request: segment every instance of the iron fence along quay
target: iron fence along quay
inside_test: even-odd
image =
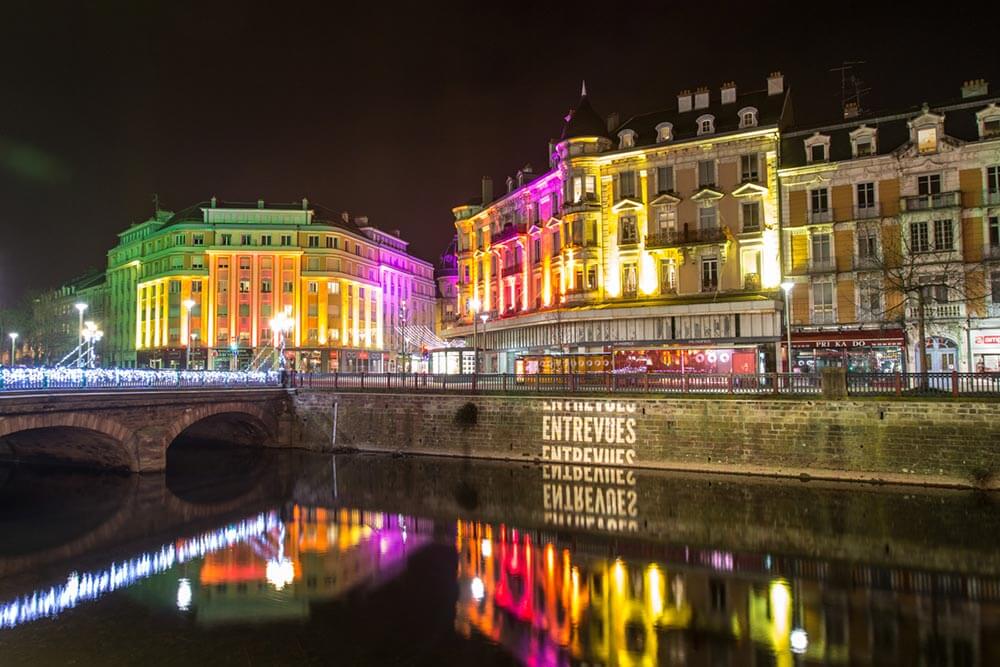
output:
[[[451,375],[381,373],[322,373],[226,371],[192,371],[125,369],[60,369],[0,369],[0,392],[51,390],[113,390],[197,388],[216,389],[265,387],[316,388],[348,391],[451,392],[527,394],[538,393],[602,394],[623,393],[654,394],[819,395],[823,393],[823,380],[820,374],[776,373],[740,374],[667,373],[479,374]],[[852,396],[1000,396],[1000,373],[947,373],[850,373],[846,375],[847,393]]]

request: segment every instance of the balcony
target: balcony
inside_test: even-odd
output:
[[[759,273],[746,273],[743,278],[743,289],[747,291],[759,291],[761,288],[761,278]]]
[[[878,218],[882,216],[882,208],[880,204],[873,204],[866,206],[855,206],[853,209],[853,220],[866,220]]]
[[[905,212],[909,212],[947,208],[960,207],[962,204],[960,191],[946,192],[902,197],[900,201],[901,210]]]
[[[503,277],[518,275],[522,272],[523,264],[519,262],[519,263],[504,266],[502,272]]]
[[[1000,205],[1000,191],[985,191],[983,194],[983,201],[984,205]]]
[[[833,221],[833,210],[829,208],[823,209],[810,209],[808,212],[808,224],[818,224],[829,223]]]
[[[690,229],[685,225],[684,229],[653,233],[646,236],[646,248],[660,248],[726,242],[726,236],[723,230],[718,227],[703,229]]]
[[[832,257],[827,258],[811,258],[808,267],[808,273],[828,273],[837,271],[836,259]]]
[[[527,233],[527,226],[523,224],[516,225],[508,225],[506,226],[491,238],[491,243],[501,243],[523,234]]]
[[[965,317],[965,311],[964,304],[959,302],[947,302],[943,303],[935,302],[924,304],[924,310],[925,320],[934,320],[961,319]],[[915,305],[907,307],[907,317],[912,320],[916,320],[919,315],[919,308]]]
[[[826,306],[824,307],[814,307],[811,313],[811,324],[832,324],[836,322],[836,314],[832,307]]]
[[[869,270],[878,269],[883,266],[881,258],[875,255],[869,255],[865,256],[855,256],[853,260],[853,268],[856,270]]]
[[[572,202],[565,202],[561,208],[561,214],[569,214],[591,210],[600,209],[600,204],[595,194],[591,194],[578,201]]]

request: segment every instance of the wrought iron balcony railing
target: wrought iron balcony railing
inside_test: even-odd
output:
[[[901,210],[908,212],[946,208],[957,207],[962,206],[961,191],[946,192],[902,197],[900,201]]]
[[[650,248],[725,242],[726,238],[724,231],[718,227],[703,229],[692,229],[686,227],[682,230],[674,230],[654,233],[646,235],[646,246]]]

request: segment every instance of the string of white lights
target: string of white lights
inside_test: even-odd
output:
[[[28,368],[0,368],[0,390],[91,388],[132,388],[155,387],[214,386],[265,386],[278,384],[281,376],[276,372],[250,371],[206,371],[131,369]]]

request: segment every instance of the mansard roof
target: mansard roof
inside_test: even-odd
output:
[[[944,132],[946,136],[971,143],[980,139],[976,113],[987,107],[990,103],[1000,104],[1000,97],[984,95],[973,98],[932,105],[919,105],[895,111],[868,112],[853,118],[839,120],[819,125],[792,127],[783,135],[781,143],[781,167],[794,168],[808,163],[804,141],[816,133],[830,137],[829,162],[834,162],[853,159],[850,133],[863,126],[877,130],[876,155],[888,155],[910,142],[909,122],[927,112],[944,116]]]
[[[213,202],[209,200],[200,202],[179,211],[171,216],[167,221],[165,226],[169,226],[182,223],[199,223],[204,222],[203,209],[210,208],[220,209],[249,210],[302,211],[304,206],[301,202],[291,203],[264,203],[263,207],[259,206],[257,202],[239,202],[216,200],[213,207]],[[312,224],[335,226],[361,235],[360,227],[351,219],[345,221],[340,213],[323,205],[307,202],[308,210],[313,211]]]
[[[562,132],[561,140],[584,137],[609,137],[606,121],[594,110],[588,97],[584,91],[576,108],[570,112]]]
[[[636,131],[635,147],[657,144],[657,127],[662,123],[672,123],[672,138],[668,144],[691,139],[706,138],[750,128],[740,128],[739,111],[751,106],[758,111],[757,127],[779,126],[783,127],[791,122],[791,105],[790,92],[787,88],[780,94],[768,95],[767,90],[751,91],[739,94],[734,102],[722,104],[719,90],[710,91],[710,103],[707,107],[695,108],[681,112],[676,104],[669,108],[637,115],[630,118],[615,129],[614,134],[626,129]],[[715,118],[713,134],[698,135],[697,119],[703,115],[711,115]]]

